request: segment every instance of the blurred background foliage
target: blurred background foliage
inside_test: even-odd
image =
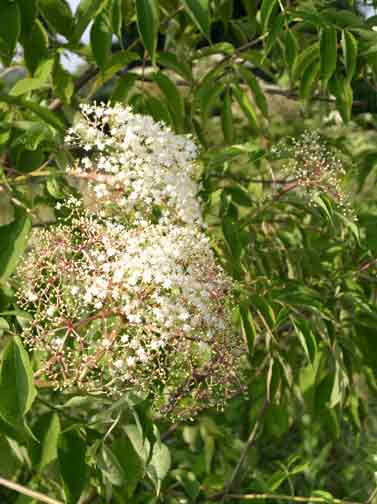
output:
[[[0,324],[2,355],[0,381],[0,502],[23,504],[33,502],[104,503],[149,503],[238,502],[245,499],[293,501],[301,496],[312,502],[376,502],[377,472],[376,414],[377,330],[376,288],[377,214],[376,195],[377,140],[377,12],[375,3],[349,0],[81,0],[75,9],[65,0],[0,0]],[[224,411],[204,411],[190,422],[169,424],[164,418],[151,418],[147,402],[128,396],[117,401],[54,391],[33,379],[39,356],[27,354],[17,334],[27,321],[14,302],[11,276],[26,247],[33,226],[54,226],[54,205],[72,190],[64,169],[79,152],[69,151],[64,144],[64,131],[74,122],[79,103],[93,100],[128,104],[136,111],[166,122],[174,131],[192,135],[201,147],[201,193],[209,233],[220,261],[237,281],[239,304],[234,323],[248,343],[247,393],[231,400]],[[343,212],[331,194],[318,194],[314,205],[291,181],[297,175],[284,169],[284,149],[273,149],[281,140],[307,131],[318,131],[324,146],[333,148],[345,168],[344,184],[353,213]],[[10,482],[22,485],[15,493]]]

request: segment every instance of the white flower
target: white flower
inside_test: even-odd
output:
[[[91,174],[91,186],[98,198],[103,200],[103,204],[124,208],[127,202],[132,203],[131,209],[137,205],[150,210],[155,206],[161,207],[163,219],[165,212],[177,220],[187,223],[202,223],[200,207],[197,199],[198,185],[195,179],[197,168],[195,162],[197,148],[190,138],[176,135],[170,129],[139,114],[133,114],[130,108],[125,108],[120,105],[107,109],[106,120],[110,123],[112,137],[98,127],[104,120],[103,107],[94,105],[82,108],[84,118],[71,128],[65,140],[69,143],[79,144],[85,151],[101,151],[100,155],[93,154],[91,158],[85,156],[80,167],[72,167],[71,173],[82,177],[82,170]],[[94,115],[96,120],[88,119]]]
[[[26,295],[26,296],[28,300],[28,301],[33,302],[34,302],[38,300],[38,296],[35,292],[29,291]]]
[[[148,393],[159,409],[175,407],[173,392],[192,380],[195,371],[202,372],[203,361],[210,381],[196,381],[182,396],[184,408],[199,394],[204,405],[215,405],[222,389],[225,399],[240,380],[237,372],[241,343],[240,335],[231,330],[232,281],[217,262],[204,229],[197,197],[196,162],[197,149],[190,138],[177,135],[150,117],[133,114],[129,108],[86,105],[82,107],[83,117],[68,133],[66,140],[82,147],[88,154],[69,171],[89,181],[88,209],[79,198],[70,197],[62,204],[68,216],[53,228],[35,230],[32,248],[27,252],[18,269],[18,303],[33,314],[34,322],[24,329],[23,336],[30,349],[38,349],[43,356],[42,371],[57,388],[80,388],[116,396],[128,391]],[[54,358],[59,348],[59,362]],[[30,310],[30,301],[37,303]]]
[[[114,367],[117,369],[122,369],[124,366],[124,360],[120,359],[117,359],[114,363]]]
[[[128,356],[126,360],[127,366],[131,368],[135,366],[136,362],[136,361],[135,357],[132,356]]]

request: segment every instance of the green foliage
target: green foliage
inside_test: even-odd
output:
[[[377,210],[376,206],[377,48],[376,17],[365,19],[359,2],[330,2],[189,0],[81,0],[74,13],[66,0],[0,0],[0,361],[0,475],[64,503],[150,503],[232,502],[225,494],[259,494],[311,496],[330,502],[337,498],[366,503],[376,485],[376,433],[377,355],[375,339],[377,325],[376,290]],[[171,425],[166,418],[153,418],[147,399],[127,396],[121,399],[53,390],[38,374],[40,354],[26,350],[19,336],[22,328],[33,322],[17,306],[12,275],[27,248],[32,226],[55,225],[57,201],[82,187],[66,175],[66,168],[79,153],[64,144],[64,132],[74,123],[79,103],[95,100],[131,105],[134,110],[166,122],[174,131],[193,135],[201,150],[198,168],[207,230],[219,261],[236,282],[233,324],[246,343],[243,395],[231,398],[224,411],[204,410],[192,420]],[[338,204],[339,195],[331,191],[308,198],[316,183],[297,184],[298,173],[286,168],[291,151],[285,137],[298,136],[306,130],[319,130],[324,145],[331,145],[345,168],[344,183],[357,221]],[[28,502],[0,485],[0,502],[7,504]],[[75,68],[65,66],[65,56],[72,52],[84,62]],[[89,28],[89,44],[82,42],[82,34]],[[304,166],[308,158],[300,154],[298,166]],[[255,439],[248,438],[256,425]]]

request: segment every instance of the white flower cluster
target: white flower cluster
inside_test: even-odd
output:
[[[194,161],[197,154],[196,146],[189,137],[175,135],[172,131],[161,123],[155,122],[151,117],[133,113],[130,108],[119,105],[112,107],[96,105],[83,105],[82,110],[82,119],[66,134],[66,143],[80,148],[86,153],[69,172],[74,176],[87,179],[96,199],[102,208],[113,209],[113,213],[119,216],[141,220],[155,212],[162,213],[161,218],[167,222],[176,221],[189,224],[201,222],[200,206],[197,199],[198,188],[195,178],[197,169]]]
[[[192,178],[194,149],[191,142],[170,132],[147,117],[132,114],[130,109],[112,108],[100,107],[85,108],[85,113],[101,119],[88,135],[92,145],[103,152],[91,160],[90,172],[97,176],[106,172],[103,165],[106,155],[113,168],[109,171],[122,182],[122,199],[117,202],[118,215],[94,212],[73,196],[63,204],[64,219],[52,229],[38,229],[34,235],[31,248],[19,268],[16,279],[19,305],[33,315],[33,321],[24,330],[24,339],[30,348],[40,350],[45,357],[37,376],[46,377],[57,388],[78,387],[94,393],[116,394],[131,390],[149,395],[158,411],[179,415],[192,414],[195,409],[220,404],[239,387],[239,368],[243,350],[239,336],[231,330],[232,282],[217,262],[207,238],[202,229],[198,203],[195,198],[196,185]],[[158,205],[161,218],[156,221],[150,205]],[[97,199],[100,208],[107,208],[108,199]],[[131,201],[138,201],[135,207],[128,203],[131,194],[137,194]],[[84,130],[84,123],[79,123],[74,131]],[[104,132],[103,124],[110,125],[110,132]],[[168,179],[171,183],[168,189],[164,184]],[[162,145],[171,151],[163,152]]]

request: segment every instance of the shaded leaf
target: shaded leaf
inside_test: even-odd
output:
[[[111,21],[107,12],[104,10],[96,17],[92,26],[90,33],[90,41],[93,54],[96,62],[101,70],[104,71],[108,62],[108,59],[111,52],[112,42],[112,30]]]
[[[7,280],[14,271],[25,250],[29,233],[31,229],[31,221],[29,216],[20,208],[15,208],[15,220],[7,225],[0,227],[0,284]]]
[[[223,102],[221,114],[221,119],[224,136],[225,141],[230,144],[234,142],[234,134],[235,136],[234,128],[232,110],[232,102],[229,90],[226,91]]]
[[[15,336],[9,342],[3,351],[0,369],[0,415],[3,420],[15,428],[23,431],[27,431],[32,435],[25,423],[25,415],[29,410],[36,396],[36,390],[33,384],[33,374],[28,354],[24,348],[19,337]]]
[[[158,30],[159,32],[159,9],[157,0],[138,0],[136,3],[136,9],[138,29],[144,45],[153,64],[155,64]]]
[[[85,30],[88,25],[93,18],[98,15],[108,2],[108,0],[81,0],[76,10],[75,15],[75,19],[76,23],[74,29],[74,37],[75,41],[79,41]]]
[[[209,4],[208,0],[184,0],[182,1],[187,11],[199,29],[208,40],[210,40],[210,21]]]
[[[64,36],[69,40],[73,34],[74,22],[71,10],[69,4],[66,0],[38,0],[38,5],[44,17],[50,26],[59,33]]]
[[[15,52],[17,42],[21,32],[21,18],[19,6],[15,1],[11,2],[8,0],[0,0],[0,11],[1,15],[0,26],[0,57],[3,61],[5,65],[9,65]]]
[[[75,430],[72,429],[62,433],[59,440],[58,449],[58,455],[60,470],[64,483],[65,493],[69,504],[76,504],[86,484],[87,468],[85,460],[86,450],[86,444],[80,434]]]
[[[262,32],[264,33],[268,31],[269,23],[270,20],[272,15],[275,8],[278,4],[277,0],[263,0],[261,6],[260,12],[260,16],[262,28]]]
[[[43,61],[48,58],[48,35],[45,29],[39,20],[36,20],[31,30],[24,34],[23,33],[22,42],[24,50],[24,57],[26,66],[31,75],[33,75],[35,71],[42,62]]]
[[[174,121],[177,131],[182,131],[184,127],[184,118],[185,114],[184,101],[182,96],[177,87],[169,77],[161,72],[157,72],[154,76],[155,81],[164,95],[171,115]]]
[[[253,94],[255,102],[258,107],[264,116],[268,117],[268,104],[264,93],[256,77],[244,66],[240,64],[239,71],[248,86]]]

